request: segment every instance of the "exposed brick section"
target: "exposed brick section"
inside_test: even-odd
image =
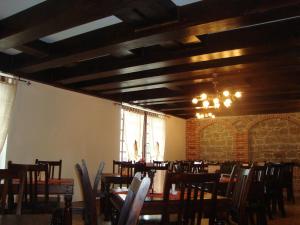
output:
[[[223,161],[226,160],[235,160],[246,161],[250,160],[259,161],[296,161],[300,162],[300,113],[290,113],[288,114],[276,114],[249,116],[226,117],[213,119],[205,119],[203,120],[191,119],[187,121],[186,138],[187,147],[186,152],[187,159],[202,159]],[[300,168],[295,168],[294,179],[294,187],[297,195],[300,195]]]
[[[247,161],[249,160],[248,155],[248,132],[241,132],[236,134],[236,156],[235,160],[243,161]]]

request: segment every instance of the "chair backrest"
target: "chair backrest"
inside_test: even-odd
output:
[[[151,183],[149,177],[144,177],[141,181],[141,174],[137,173],[134,177],[128,189],[128,192],[121,210],[119,218],[118,225],[135,225],[138,223],[138,219],[145,199],[149,189]]]
[[[24,203],[28,206],[33,210],[34,210],[39,199],[39,203],[43,203],[47,204],[49,199],[49,189],[48,166],[44,164],[16,164],[9,161],[8,164],[8,169],[15,172],[17,171],[24,170],[26,171],[25,183],[24,192]],[[39,183],[40,185],[42,181],[44,189],[39,188]],[[28,203],[28,199],[29,201],[29,206]]]
[[[96,196],[94,192],[93,191],[90,181],[87,169],[85,164],[83,160],[83,165],[81,166],[78,164],[75,165],[75,168],[78,174],[80,183],[82,190],[84,201],[85,210],[84,211],[84,216],[85,224],[88,225],[97,225],[97,219],[96,200]]]
[[[267,194],[271,192],[272,191],[277,190],[277,191],[282,189],[283,188],[284,180],[284,165],[280,163],[269,163],[267,164],[266,173],[266,190]]]
[[[194,162],[191,166],[190,171],[191,169],[191,173],[205,173],[208,171],[204,169],[204,163],[202,162]]]
[[[16,205],[15,212],[18,216],[19,215],[21,214],[22,206],[22,201],[24,189],[25,175],[25,170],[13,171],[6,169],[0,169],[0,182],[3,186],[0,189],[0,213],[6,213],[7,210],[10,214],[14,207],[14,195],[12,191],[13,179],[18,179],[19,182],[18,193],[16,196]]]
[[[38,164],[44,164],[48,165],[48,168],[49,178],[52,179],[54,178],[61,179],[62,164],[62,160],[56,161],[47,161],[36,159],[35,163]],[[55,174],[56,169],[57,167],[57,171]]]
[[[93,188],[94,193],[97,194],[99,185],[103,171],[105,165],[104,161],[101,161],[99,164],[99,165],[95,178]]]
[[[232,171],[234,166],[238,165],[239,163],[235,161],[226,161],[220,164],[220,173],[227,174],[231,174]]]
[[[153,166],[157,167],[161,167],[166,168],[164,167],[168,168],[169,166],[169,161],[157,161],[153,160]]]
[[[266,170],[266,166],[259,166],[255,164],[255,165],[252,166],[252,180],[250,186],[247,200],[251,202],[264,202],[265,200],[265,186]]]
[[[132,178],[134,174],[134,170],[135,164],[132,163],[132,161],[119,161],[113,160],[113,172],[114,174],[118,174],[123,177],[127,177],[128,179],[128,181],[132,179],[129,178]],[[119,186],[122,187],[122,183],[120,183]],[[129,186],[129,182],[127,183],[127,187]]]
[[[177,215],[177,224],[188,225],[201,224],[201,220],[203,216],[204,201],[205,197],[208,193],[206,192],[208,187],[210,188],[211,196],[210,210],[208,210],[209,224],[213,224],[216,216],[216,209],[217,191],[220,174],[204,174],[182,173],[174,173],[168,172],[166,175],[165,182],[163,198],[166,203],[163,214],[162,220],[162,224],[169,224],[169,213],[170,215],[168,204],[169,204],[170,192],[171,186],[175,184],[178,191],[177,196],[179,199],[179,203]]]
[[[225,196],[229,198],[232,197],[233,188],[234,188],[236,180],[237,180],[237,174],[239,167],[236,165],[234,165],[231,171],[229,181],[227,185],[226,193]]]
[[[237,169],[237,173],[236,180],[232,195],[232,206],[234,210],[238,211],[240,216],[242,217],[245,212],[246,203],[250,187],[252,180],[253,169],[252,168],[238,167]]]

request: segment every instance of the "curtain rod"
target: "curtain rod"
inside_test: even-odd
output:
[[[159,112],[157,112],[153,110],[144,109],[144,108],[137,106],[132,105],[125,103],[126,104],[122,103],[116,102],[113,104],[118,105],[130,108],[137,110],[141,110],[140,111],[149,113],[156,114],[159,116],[167,117],[167,118],[170,116]]]
[[[3,77],[10,78],[10,79],[25,83],[29,86],[30,84],[31,86],[31,82],[28,80],[22,79],[22,78],[18,76],[18,77],[15,76],[10,74],[4,73],[0,71],[0,76]]]

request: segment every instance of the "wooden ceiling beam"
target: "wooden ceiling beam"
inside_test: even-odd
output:
[[[98,36],[97,42],[85,49],[77,50],[70,54],[54,56],[46,59],[20,65],[16,65],[16,70],[28,73],[34,72],[64,65],[73,62],[95,57],[101,55],[110,53],[115,49],[126,48],[129,50],[135,48],[147,46],[161,42],[193,35],[197,36],[211,33],[224,31],[262,23],[276,21],[290,17],[297,18],[299,7],[294,1],[286,0],[285,3],[288,7],[277,8],[279,3],[270,3],[269,11],[244,15],[252,10],[256,12],[262,7],[257,5],[249,9],[248,1],[240,1],[240,4],[236,4],[236,0],[226,1],[219,0],[217,1],[206,1],[200,2],[198,6],[197,19],[189,20],[189,15],[181,16],[182,20],[177,23],[172,24],[153,29],[132,32],[120,33],[116,36],[102,36],[103,40]],[[78,46],[80,46],[81,40],[78,39]],[[291,6],[291,3],[295,4]],[[118,33],[114,31],[114,34]]]
[[[204,43],[202,43],[196,47],[190,47],[168,51],[155,51],[127,59],[112,60],[108,62],[95,61],[67,69],[67,68],[54,69],[49,72],[51,78],[50,82],[59,82],[63,84],[67,84],[79,82],[91,79],[95,79],[135,72],[138,72],[149,69],[151,66],[152,69],[171,66],[188,62],[196,62],[197,55],[200,60],[200,55],[209,57],[211,53],[218,52],[224,52],[224,55],[228,50],[228,54],[232,54],[235,52],[230,50],[248,48],[261,45],[270,47],[273,42],[275,46],[281,45],[298,44],[299,42],[296,37],[298,31],[296,27],[300,27],[300,19],[297,21],[286,21],[279,26],[276,24],[269,24],[262,26],[258,29],[253,27],[241,30],[236,30],[207,35],[204,39]],[[31,75],[37,78],[40,76],[47,78],[46,74],[42,72]]]
[[[259,52],[263,49],[259,48],[253,49],[247,52],[248,51],[240,52],[241,56],[235,56],[226,58],[214,59],[206,61],[201,61],[201,57],[199,57],[199,62],[187,64],[178,65],[170,67],[165,68],[151,69],[145,71],[137,72],[104,78],[96,80],[86,81],[65,86],[72,88],[79,88],[90,87],[86,89],[93,90],[97,90],[101,85],[110,83],[115,82],[120,82],[141,79],[152,78],[165,75],[176,74],[182,75],[182,77],[186,77],[191,71],[195,71],[196,75],[201,70],[206,70],[211,69],[212,73],[217,72],[218,68],[225,68],[226,66],[230,66],[238,68],[243,69],[243,64],[257,63],[262,62],[267,63],[290,63],[294,62],[296,64],[298,63],[297,56],[300,54],[299,47],[294,47],[290,49],[284,49],[276,51],[276,47],[274,47],[274,51],[270,51],[268,52],[255,54],[254,52]]]
[[[166,85],[160,87],[164,87],[168,88],[181,85],[190,84],[197,84],[211,82],[215,80],[212,75],[214,74],[218,74],[218,79],[219,83],[225,82],[229,80],[239,79],[256,78],[262,76],[269,76],[294,73],[298,72],[300,69],[300,65],[286,65],[282,66],[273,62],[269,64],[264,63],[262,68],[262,63],[256,63],[251,65],[245,64],[243,65],[243,69],[235,69],[233,68],[229,71],[223,70],[227,67],[217,70],[213,71],[209,70],[197,71],[198,72],[192,71],[186,73],[180,74],[175,73],[175,74],[164,76],[160,76],[153,78],[148,79],[146,78],[142,78],[131,81],[116,82],[100,85],[96,85],[98,89],[94,88],[93,90],[97,90],[105,94],[123,92],[128,92],[140,89],[141,90],[146,89],[157,88],[156,85]],[[87,87],[83,90],[89,90]]]
[[[120,10],[130,6],[133,2],[137,2],[139,0],[118,0],[102,1],[92,0],[88,1],[80,0],[49,0],[47,1],[1,21],[0,22],[0,26],[2,30],[0,34],[0,49],[5,49],[17,47],[29,42],[36,40],[42,37],[86,23],[114,14],[118,10]]]

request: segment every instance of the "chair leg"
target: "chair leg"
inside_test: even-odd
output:
[[[285,211],[284,206],[283,194],[282,191],[281,191],[278,196],[278,207],[281,213],[282,217],[285,217],[286,215]]]

